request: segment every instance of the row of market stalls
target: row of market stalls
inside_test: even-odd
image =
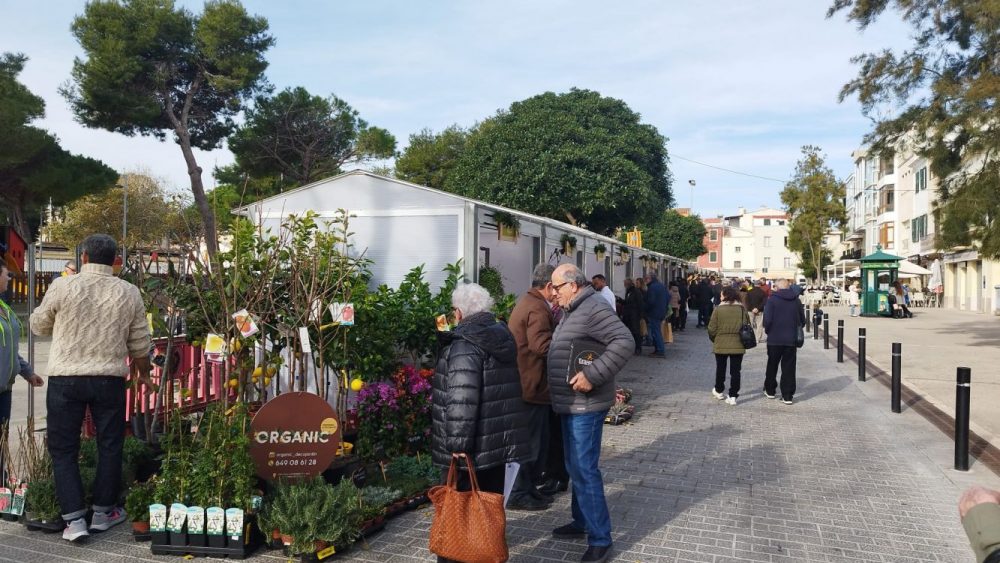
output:
[[[588,276],[603,274],[617,295],[624,296],[623,280],[655,271],[664,280],[675,279],[697,271],[694,264],[672,256],[629,245],[566,223],[471,199],[423,186],[358,170],[310,184],[240,208],[236,211],[267,228],[277,229],[283,217],[314,211],[321,219],[335,217],[339,209],[349,212],[352,251],[372,260],[372,283],[398,286],[407,272],[416,266],[424,265],[427,280],[436,288],[446,279],[445,267],[461,259],[467,278],[478,282],[480,269],[487,266],[499,270],[506,293],[521,294],[530,287],[531,273],[536,264],[546,262],[551,264],[574,263]]]

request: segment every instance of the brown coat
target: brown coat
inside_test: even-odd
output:
[[[538,289],[532,288],[518,300],[511,314],[508,327],[514,338],[517,348],[517,361],[522,387],[522,397],[525,402],[533,404],[550,404],[550,400],[546,366],[546,360],[554,328],[554,323],[550,307]]]

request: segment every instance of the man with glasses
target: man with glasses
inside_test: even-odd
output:
[[[74,275],[78,272],[77,271],[75,263],[71,261],[67,261],[64,266],[64,269],[61,274],[61,277],[64,277]]]
[[[566,464],[572,483],[572,522],[552,530],[555,538],[588,538],[588,549],[581,558],[581,562],[603,562],[608,559],[612,545],[610,520],[599,463],[604,416],[615,401],[615,377],[634,353],[634,340],[629,330],[591,285],[581,271],[573,264],[563,264],[553,271],[551,280],[556,299],[564,311],[564,317],[554,331],[547,358],[548,381],[553,410],[560,415]],[[596,351],[578,363],[573,357],[586,348]]]

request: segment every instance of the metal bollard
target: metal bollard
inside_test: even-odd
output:
[[[807,305],[803,304],[802,306],[803,308],[805,321],[805,331],[810,333],[811,329],[811,316],[808,309]]]
[[[866,381],[866,328],[859,328],[858,359],[858,381]]]
[[[892,367],[891,380],[891,409],[893,413],[901,413],[901,343],[892,343],[891,363]]]
[[[837,363],[843,363],[844,351],[844,320],[838,320],[837,353]]]
[[[829,317],[828,313],[823,313],[823,321],[824,343],[824,348],[825,350],[829,349]]]
[[[971,369],[966,367],[958,367],[957,373],[955,428],[955,469],[961,471],[969,471],[969,425],[971,378]]]
[[[819,336],[821,313],[819,309],[816,309],[813,316],[813,339],[818,341]]]

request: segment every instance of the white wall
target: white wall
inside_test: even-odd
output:
[[[505,293],[520,295],[528,290],[531,284],[531,274],[534,267],[533,261],[534,249],[536,238],[521,233],[516,243],[505,240],[498,240],[497,231],[493,226],[481,225],[479,233],[479,246],[489,249],[490,265],[496,268],[501,272]],[[485,265],[485,253],[480,249],[480,265]]]

